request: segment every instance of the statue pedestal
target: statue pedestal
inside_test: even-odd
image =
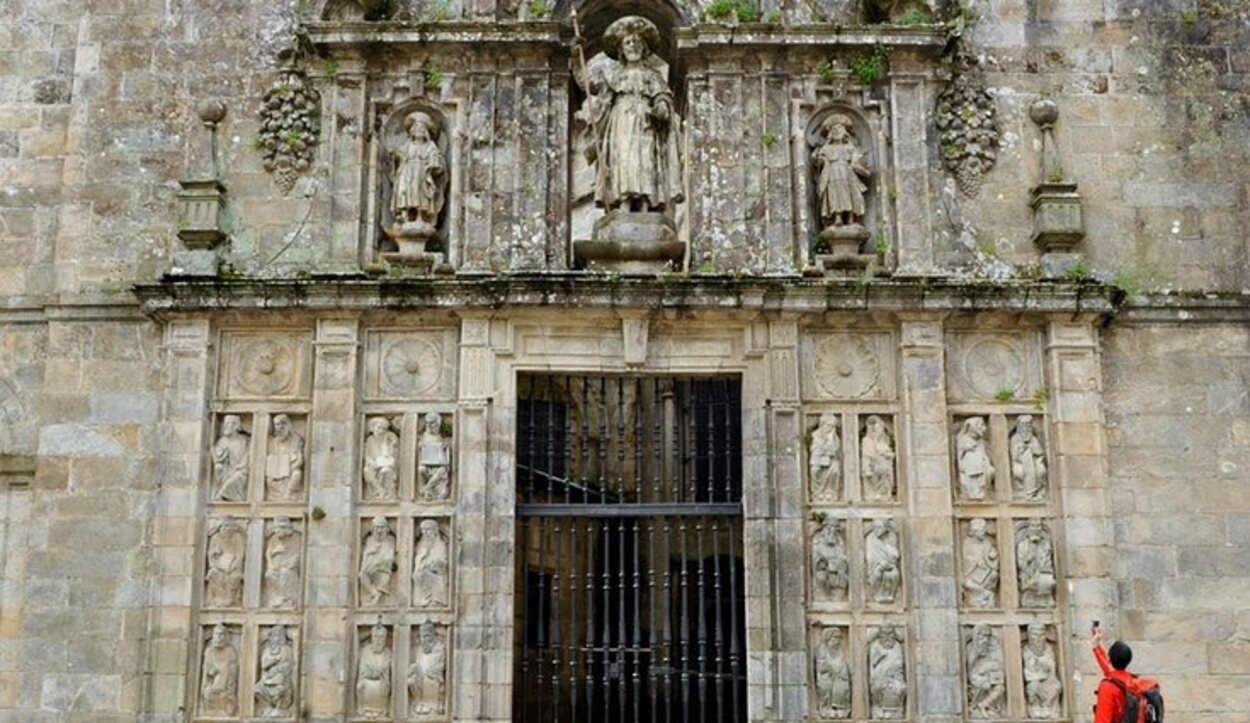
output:
[[[685,254],[685,244],[678,240],[674,223],[662,214],[653,212],[631,212],[615,210],[610,212],[595,223],[592,240],[574,242],[574,265],[582,269],[634,274],[653,274],[679,269]]]
[[[819,234],[827,249],[827,253],[817,254],[815,258],[818,267],[827,271],[865,269],[876,260],[876,254],[866,254],[861,252],[863,244],[870,238],[870,233],[860,224],[843,225],[827,227]]]
[[[1040,258],[1044,279],[1062,279],[1081,262],[1081,255],[1075,250],[1085,235],[1083,222],[1081,197],[1075,183],[1055,182],[1039,185],[1031,190],[1030,205],[1034,212],[1035,230],[1033,241],[1042,253]]]
[[[386,230],[387,235],[398,245],[398,251],[383,253],[382,258],[391,264],[416,268],[420,271],[428,273],[442,262],[442,254],[425,252],[426,243],[437,238],[437,229],[426,221],[417,220],[408,222],[398,223]]]

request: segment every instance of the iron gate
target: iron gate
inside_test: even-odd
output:
[[[741,396],[739,379],[528,375],[518,379],[517,443],[517,624],[514,719],[529,722],[738,721],[746,719],[744,588],[742,560]]]

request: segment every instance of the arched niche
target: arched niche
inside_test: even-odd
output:
[[[439,252],[448,255],[452,248],[453,225],[451,221],[455,207],[455,190],[457,186],[453,124],[449,115],[442,107],[423,99],[415,99],[397,104],[382,114],[374,140],[376,149],[373,194],[375,200],[374,229],[371,237],[376,239],[375,252],[390,253],[399,249],[386,232],[396,224],[392,207],[395,174],[397,165],[396,153],[408,139],[406,120],[411,114],[419,112],[427,115],[438,129],[435,141],[441,152],[446,181],[443,206],[436,223],[437,238],[427,242],[426,251]]]
[[[634,15],[643,17],[656,24],[661,42],[652,52],[666,65],[668,82],[671,89],[676,113],[684,119],[686,114],[685,67],[676,51],[674,30],[692,24],[689,10],[669,0],[558,0],[553,16],[572,29],[572,12],[575,8],[586,61],[593,65],[595,58],[604,51],[603,38],[605,30],[618,18]],[[569,225],[572,242],[589,239],[595,221],[603,216],[603,210],[594,206],[595,168],[586,158],[585,151],[589,141],[588,128],[578,115],[586,100],[586,93],[579,82],[582,71],[580,58],[576,50],[571,50],[570,66],[568,122],[570,155],[569,168]],[[669,210],[679,222],[685,208],[683,204]]]
[[[819,173],[813,161],[815,151],[826,141],[821,127],[832,116],[840,114],[850,119],[855,143],[864,157],[872,175],[863,181],[865,186],[863,225],[870,235],[861,246],[860,252],[867,255],[876,254],[875,245],[878,239],[887,240],[882,199],[883,178],[887,175],[884,165],[885,154],[881,144],[879,124],[872,121],[860,108],[845,101],[834,101],[822,106],[810,116],[804,130],[802,146],[799,155],[803,163],[797,165],[796,171],[806,176],[798,187],[806,187],[806,215],[809,220],[806,236],[806,247],[810,259],[818,246],[823,225],[820,212]]]

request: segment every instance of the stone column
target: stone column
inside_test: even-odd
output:
[[[356,633],[344,614],[349,604],[349,586],[354,579],[352,490],[357,468],[355,418],[359,328],[357,319],[318,319],[314,341],[314,361],[312,411],[307,444],[310,518],[307,527],[307,594],[301,670],[306,671],[305,701],[312,721],[342,720],[346,695],[345,682],[350,676],[347,666],[351,656],[351,636]]]
[[[803,436],[799,399],[798,332],[796,321],[789,319],[769,323],[767,361],[763,375],[746,375],[743,392],[744,496],[744,523],[748,651],[749,719],[755,721],[803,720],[807,713],[807,660],[804,565],[804,511],[799,443]],[[758,479],[767,483],[753,486],[750,481]],[[751,383],[753,377],[764,383]]]
[[[490,346],[490,320],[486,315],[463,315],[460,342],[459,423],[457,453],[458,478],[457,523],[459,531],[454,573],[459,594],[459,613],[453,634],[452,714],[454,720],[509,720],[511,703],[512,652],[512,622],[510,616],[514,575],[510,555],[506,561],[499,558],[513,546],[513,505],[496,502],[495,496],[511,497],[514,493],[511,464],[491,464],[490,441],[512,444],[512,411],[493,409],[491,405],[493,362]],[[511,452],[503,456],[512,460]]]
[[[1068,627],[1074,664],[1069,669],[1092,675],[1099,674],[1088,651],[1088,631],[1093,619],[1112,626],[1111,635],[1116,633],[1119,605],[1113,565],[1113,533],[1109,513],[1107,479],[1107,457],[1101,397],[1101,372],[1098,331],[1091,319],[1076,319],[1068,315],[1054,318],[1049,324],[1046,347],[1049,394],[1050,439],[1054,441],[1053,452],[1058,474],[1052,481],[1059,491],[1063,518],[1057,528],[1063,541],[1056,553],[1064,555],[1069,587]],[[1065,681],[1068,705],[1079,712],[1088,690],[1074,688],[1070,681]]]
[[[953,547],[951,482],[946,399],[943,324],[938,314],[901,315],[902,417],[904,421],[900,442],[911,511],[907,539],[909,544],[912,599],[910,680],[915,701],[910,708],[918,721],[956,720],[961,707],[960,667],[961,651],[958,631],[956,574]]]
[[[211,416],[208,410],[213,391],[214,354],[210,321],[204,319],[171,321],[164,329],[165,375],[163,382],[161,484],[155,516],[154,557],[158,565],[153,606],[154,614],[144,668],[152,674],[146,687],[144,709],[157,716],[174,716],[187,705],[188,686],[196,683],[187,677],[187,662],[196,649],[197,634],[192,624],[194,597],[199,577],[196,549],[198,524],[204,513],[200,482],[207,469],[206,452],[210,446]]]
[[[917,72],[911,72],[900,60],[900,67],[892,68],[891,79],[892,159],[892,191],[886,196],[895,198],[897,261],[896,274],[914,276],[934,273],[934,256],[931,220],[927,133],[932,104],[926,78]]]

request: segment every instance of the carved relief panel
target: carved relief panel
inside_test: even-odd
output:
[[[299,627],[286,624],[243,624],[219,621],[201,626],[193,667],[195,684],[191,688],[194,700],[194,721],[211,721],[260,719],[282,721],[296,721],[299,672]]]
[[[1031,719],[1050,720],[1065,718],[1061,645],[1063,578],[1053,530],[1060,500],[1050,461],[1046,386],[1040,370],[1040,335],[1028,331],[952,331],[947,333],[950,448],[960,614],[963,625],[963,677],[966,719],[974,720]]]
[[[808,498],[813,505],[894,506],[900,504],[900,463],[895,436],[897,417],[887,408],[868,407],[858,411],[826,411],[807,416],[806,473]]]
[[[456,387],[455,369],[458,334],[455,328],[403,331],[373,330],[366,332],[365,359],[365,382],[364,395],[367,400],[454,400]]]
[[[902,720],[908,718],[910,691],[910,678],[906,636],[902,626],[891,624],[853,626],[841,624],[817,623],[810,628],[809,647],[811,653],[810,682],[812,719],[820,721],[849,720]]]
[[[309,394],[310,375],[310,337],[304,332],[233,331],[222,334],[221,341],[222,348],[218,387],[219,398],[234,400],[266,400],[305,397]]]
[[[800,352],[802,360],[801,389],[803,399],[811,401],[838,400],[888,400],[896,397],[895,345],[892,333],[865,331],[856,333],[842,332],[812,332],[804,334],[800,341]]]

